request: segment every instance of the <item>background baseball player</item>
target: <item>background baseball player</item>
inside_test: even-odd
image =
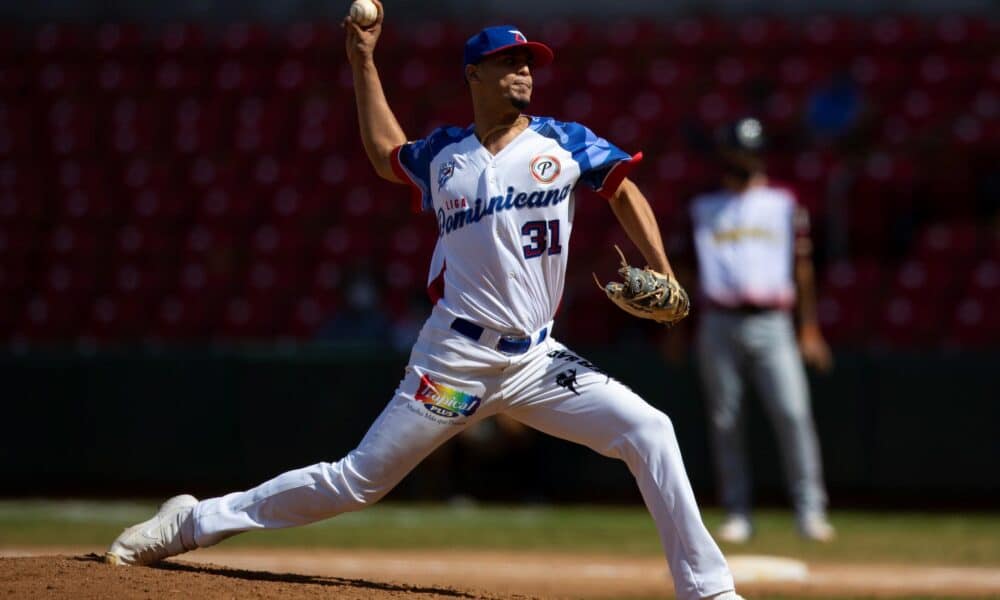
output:
[[[752,533],[750,473],[743,436],[743,387],[753,384],[776,431],[800,533],[806,538],[823,541],[833,539],[834,530],[825,517],[827,498],[822,479],[820,454],[810,409],[809,392],[802,359],[823,370],[831,368],[831,355],[817,325],[808,216],[791,191],[769,184],[763,162],[764,133],[758,119],[739,120],[719,134],[717,156],[722,172],[722,190],[695,198],[690,208],[704,306],[697,336],[698,362],[706,396],[722,504],[729,514],[717,533],[721,539],[736,543],[748,541]],[[797,345],[791,310],[796,306],[799,326]]]
[[[522,115],[532,95],[531,67],[552,61],[552,51],[511,26],[489,27],[471,38],[465,46],[465,75],[472,95],[475,123],[467,128],[441,128],[420,141],[408,142],[385,98],[372,54],[381,29],[381,5],[379,20],[367,30],[345,20],[361,133],[367,155],[380,177],[412,186],[417,206],[436,214],[439,236],[430,271],[429,290],[436,303],[414,347],[404,377],[395,394],[356,449],[335,463],[323,462],[283,474],[253,489],[199,502],[189,495],[172,498],[152,519],[125,531],[106,554],[112,563],[146,564],[250,530],[300,525],[366,507],[380,499],[435,448],[472,423],[501,412],[532,427],[624,460],[634,475],[659,531],[679,598],[738,598],[726,561],[702,523],[669,419],[588,361],[574,354],[552,338],[552,320],[562,295],[577,183],[584,184],[607,197],[617,218],[650,265],[667,280],[671,273],[653,214],[641,193],[624,175],[642,156],[631,157],[581,125]],[[660,297],[655,278],[645,277],[649,294]]]

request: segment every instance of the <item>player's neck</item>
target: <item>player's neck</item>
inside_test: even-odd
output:
[[[480,142],[490,153],[495,154],[501,150],[530,125],[530,119],[517,111],[498,113],[490,113],[486,114],[476,111],[475,118],[475,133]]]
[[[767,175],[763,173],[754,173],[747,179],[740,179],[728,176],[723,178],[723,187],[724,187],[735,193],[743,193],[751,189],[766,186],[768,183]]]

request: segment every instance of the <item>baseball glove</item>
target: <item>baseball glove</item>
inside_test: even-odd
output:
[[[667,325],[671,325],[681,320],[689,313],[690,303],[688,295],[673,276],[657,272],[648,267],[642,269],[628,265],[623,253],[616,244],[615,248],[621,258],[621,266],[618,272],[623,277],[623,282],[612,282],[602,285],[594,273],[594,279],[610,300],[623,310],[636,317],[653,320]]]

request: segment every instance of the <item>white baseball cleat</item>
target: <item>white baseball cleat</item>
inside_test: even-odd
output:
[[[742,544],[748,542],[752,534],[752,526],[750,520],[746,516],[739,514],[730,514],[715,532],[720,540],[730,543]]]
[[[196,548],[193,538],[193,508],[199,501],[192,495],[179,495],[169,499],[161,505],[157,513],[150,519],[126,529],[113,543],[104,557],[106,563],[116,565],[149,565],[168,557],[177,555]]]
[[[800,535],[807,540],[822,542],[829,542],[836,538],[836,530],[823,514],[810,514],[802,517],[798,520],[798,526]]]

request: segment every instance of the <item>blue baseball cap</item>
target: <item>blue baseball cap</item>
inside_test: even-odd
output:
[[[534,58],[534,66],[540,67],[551,63],[554,57],[553,51],[547,46],[541,43],[528,41],[518,28],[512,25],[501,25],[486,28],[474,35],[466,42],[464,52],[464,65],[476,64],[491,55],[510,49],[523,47],[530,51]]]

